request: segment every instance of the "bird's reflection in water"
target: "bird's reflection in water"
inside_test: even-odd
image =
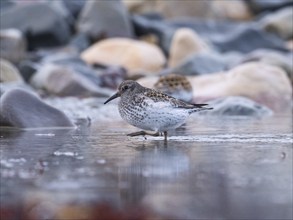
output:
[[[130,205],[136,204],[142,200],[145,196],[151,192],[157,184],[162,183],[174,182],[188,172],[189,166],[189,159],[183,150],[165,142],[162,140],[158,140],[154,141],[144,141],[139,144],[128,145],[140,152],[128,165],[119,169],[119,181],[127,186],[126,188],[120,190],[122,199],[125,202]]]

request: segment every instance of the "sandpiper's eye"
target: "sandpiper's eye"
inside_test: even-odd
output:
[[[125,86],[121,89],[125,91],[126,90],[129,88],[126,84]]]

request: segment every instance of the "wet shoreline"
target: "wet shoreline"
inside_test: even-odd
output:
[[[95,210],[104,210],[105,216],[115,216],[115,219],[127,219],[129,213],[139,219],[147,219],[158,216],[164,219],[183,217],[187,219],[202,218],[244,218],[263,219],[274,215],[289,220],[292,216],[292,189],[290,185],[292,181],[292,124],[292,115],[285,116],[275,116],[259,119],[240,117],[223,118],[194,116],[183,126],[170,134],[170,138],[166,146],[162,138],[146,137],[129,138],[124,135],[135,130],[122,121],[110,122],[93,121],[92,125],[81,124],[74,130],[53,130],[5,131],[1,128],[1,202],[1,216],[8,212],[12,217],[19,215],[28,219],[42,219],[46,217],[60,219],[73,217],[73,210],[79,210],[79,217],[85,215],[93,219],[100,215]]]

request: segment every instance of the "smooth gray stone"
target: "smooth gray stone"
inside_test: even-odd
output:
[[[36,96],[24,90],[20,89],[15,89],[7,92],[2,95],[0,101],[0,126],[10,126],[18,128],[27,128],[50,127],[73,127],[74,125],[64,113],[57,109],[48,105],[42,101]]]

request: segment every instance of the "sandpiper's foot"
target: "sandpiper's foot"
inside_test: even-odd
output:
[[[160,135],[160,133],[159,132],[153,133],[144,131],[140,131],[138,132],[134,132],[126,135],[131,137],[138,136],[142,136],[140,135],[146,136],[144,135],[154,136],[155,137]]]

